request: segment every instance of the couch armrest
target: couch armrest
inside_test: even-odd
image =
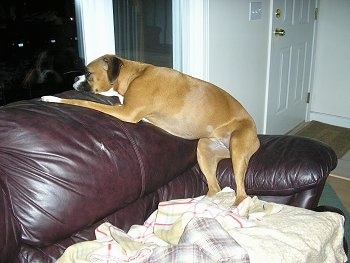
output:
[[[316,206],[323,189],[324,184],[329,174],[337,165],[337,157],[334,151],[327,145],[315,140],[303,137],[282,135],[259,135],[261,145],[259,149],[252,157],[249,164],[245,182],[248,195],[257,195],[259,198],[308,208],[313,208]],[[232,165],[230,159],[225,159],[220,162],[218,168],[217,175],[222,187],[227,186],[235,188],[235,183],[232,176]]]

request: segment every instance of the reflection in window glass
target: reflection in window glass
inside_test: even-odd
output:
[[[74,0],[26,1],[17,0],[15,1],[0,1],[0,31],[1,37],[0,46],[1,50],[0,55],[0,106],[18,100],[34,98],[44,95],[52,94],[72,89],[72,84],[76,75],[80,75],[84,64],[78,55]]]
[[[115,32],[116,54],[122,57],[130,59],[149,63],[160,66],[172,67],[172,0],[113,0]]]

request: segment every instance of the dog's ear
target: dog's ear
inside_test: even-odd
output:
[[[103,59],[103,67],[107,72],[107,76],[110,83],[114,83],[118,76],[120,71],[120,67],[122,66],[122,61],[118,58],[114,56],[105,56]]]

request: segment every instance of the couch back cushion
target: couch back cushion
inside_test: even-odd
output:
[[[134,201],[173,179],[196,162],[196,141],[189,141],[170,135],[147,123],[130,124],[96,111],[74,106],[30,100],[10,104],[0,109],[0,184],[11,201],[11,209],[21,228],[23,242],[36,245],[46,245],[68,236]],[[88,99],[110,104],[115,103],[114,99],[96,95],[78,93],[74,91],[59,94],[63,97]]]

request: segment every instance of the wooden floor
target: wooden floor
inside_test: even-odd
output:
[[[327,180],[327,182],[331,185],[333,189],[349,212],[350,210],[350,180],[345,179],[330,175]]]

